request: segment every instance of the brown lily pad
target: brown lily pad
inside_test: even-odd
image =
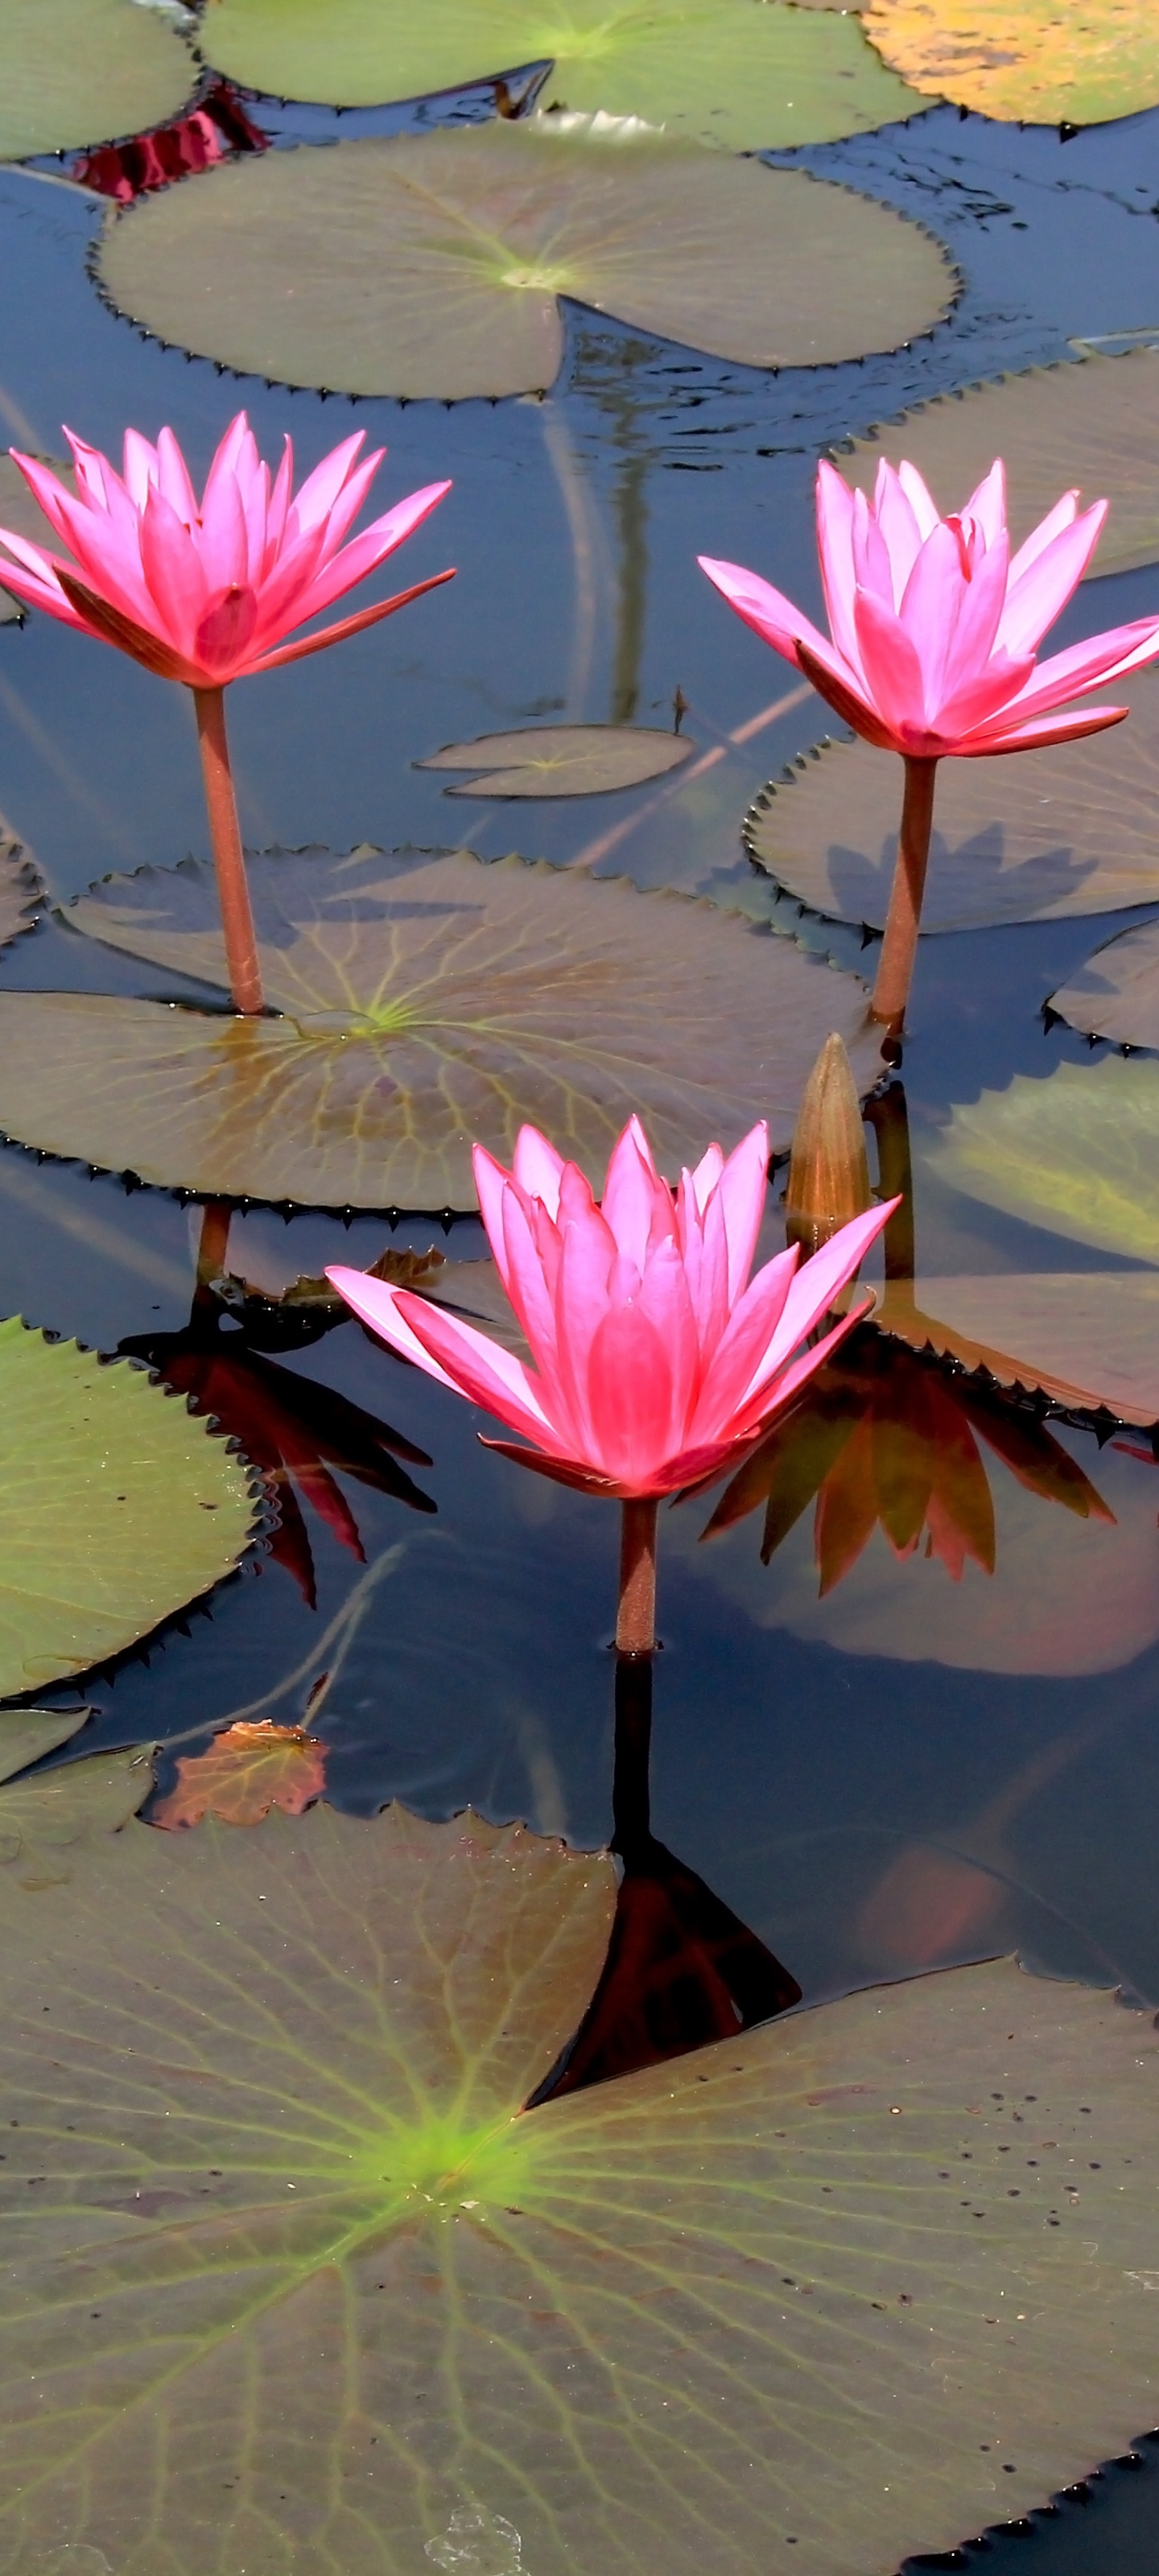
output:
[[[150,1823],[170,1831],[194,1826],[210,1814],[226,1825],[249,1828],[261,1822],[275,1807],[292,1816],[299,1815],[322,1794],[325,1783],[325,1745],[302,1728],[265,1721],[238,1721],[217,1735],[203,1753],[178,1758],[176,1783],[153,1807]]]
[[[415,766],[427,770],[480,770],[481,776],[443,791],[449,795],[511,799],[577,796],[612,792],[646,782],[681,766],[696,748],[689,738],[658,729],[595,724],[525,728],[448,746]]]

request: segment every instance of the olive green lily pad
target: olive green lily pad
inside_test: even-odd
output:
[[[236,1564],[250,1537],[256,1509],[246,1469],[220,1439],[127,1362],[110,1365],[72,1342],[53,1344],[15,1318],[0,1323],[0,1694],[16,1695],[90,1667],[120,1651],[208,1589]]]
[[[1103,702],[1131,706],[1129,722],[1082,740],[998,759],[945,759],[939,764],[929,873],[921,926],[924,935],[1010,923],[1108,912],[1159,899],[1159,678],[1146,670],[1103,692]],[[802,904],[831,918],[883,928],[896,857],[902,786],[902,762],[863,742],[825,740],[762,790],[745,818],[742,837],[749,856]]]
[[[154,1775],[149,1747],[93,1755],[32,1777],[0,1785],[0,1871],[22,1888],[35,1892],[65,1884],[90,1851],[94,1841],[119,1832],[141,1807],[152,1788]],[[81,1720],[74,1717],[66,1731],[70,1733]]]
[[[16,160],[133,135],[177,114],[196,84],[197,68],[192,53],[173,23],[175,14],[140,0],[5,0],[0,15],[0,160]]]
[[[554,383],[565,350],[560,296],[683,344],[755,366],[811,365],[893,348],[936,325],[953,301],[957,280],[941,247],[915,224],[838,186],[670,138],[629,120],[546,117],[271,153],[220,167],[146,199],[110,221],[98,257],[99,282],[115,307],[161,340],[267,379],[352,393],[447,399],[541,391]]]
[[[1121,1270],[1101,1272],[966,1275],[923,1279],[911,1290],[890,1282],[879,1295],[872,1321],[881,1331],[917,1350],[931,1350],[1008,1387],[1040,1392],[1073,1411],[1111,1411],[1119,1420],[1149,1428],[1159,1423],[1159,1278],[1147,1271]]]
[[[1059,6],[1059,0],[872,0],[862,23],[887,64],[919,90],[993,118],[1029,123],[1087,125],[1138,113],[1159,102],[1159,29],[1153,12],[1130,0],[1084,0],[1083,7]]]
[[[0,2537],[13,2568],[60,2549],[98,2553],[123,2576],[200,2576],[253,2563],[407,2576],[429,2560],[588,2576],[643,2567],[744,2576],[755,2566],[854,2576],[1027,2510],[1128,2440],[1153,2388],[1154,2157],[1159,2048],[1151,2020],[1088,1988],[1036,1980],[1005,1960],[850,1997],[631,2076],[522,2111],[575,2028],[600,1971],[615,1902],[613,1865],[467,1818],[432,1827],[394,1810],[369,1823],[318,1807],[239,1832],[207,1823],[174,1838],[131,1823],[95,1865],[36,1908],[0,1874],[0,2058],[11,2128],[0,2188],[16,2205],[0,2351],[7,2403]]]
[[[420,10],[406,0],[208,0],[201,40],[215,68],[253,88],[306,100],[358,106],[456,88],[547,59],[553,64],[541,103],[645,118],[654,125],[739,152],[833,140],[907,116],[924,105],[866,43],[856,19],[783,5],[783,0],[613,0],[475,0],[431,0]]]
[[[612,1142],[634,1109],[644,1118],[663,1168],[675,1176],[715,1136],[729,1140],[766,1115],[777,1147],[788,1143],[802,1086],[822,1040],[834,1027],[846,1038],[863,1091],[880,1073],[880,1032],[868,1025],[864,985],[712,903],[509,859],[486,866],[468,853],[357,853],[335,862],[313,853],[263,854],[248,863],[267,1002],[280,1016],[255,1019],[88,993],[0,994],[0,1129],[25,1144],[198,1194],[378,1208],[473,1208],[472,1139],[509,1161],[520,1124],[531,1119],[600,1180]],[[66,921],[162,969],[225,984],[225,963],[212,870],[194,863],[106,881],[66,909]]]
[[[1159,1062],[1110,1057],[1082,1065],[1063,1063],[1045,1080],[1016,1075],[1004,1092],[984,1091],[975,1103],[953,1107],[948,1127],[924,1159],[938,1178],[974,1199],[1077,1242],[1159,1266]]]
[[[38,871],[27,850],[0,817],[0,948],[7,946],[12,940],[34,927],[45,900],[45,890]]]
[[[1092,954],[1071,983],[1050,996],[1050,1010],[1081,1033],[1138,1048],[1159,1049],[1159,923],[1151,921],[1119,935]]]
[[[944,513],[959,509],[999,455],[1006,465],[1012,541],[1019,545],[1069,488],[1080,489],[1085,507],[1102,497],[1112,506],[1086,577],[1087,581],[1159,560],[1159,350],[1145,346],[1114,357],[1095,355],[1002,377],[917,406],[833,458],[850,487],[871,492],[880,458],[917,465]]]
[[[448,795],[501,798],[550,798],[611,792],[643,783],[681,766],[696,747],[687,737],[653,728],[593,724],[524,728],[449,746],[415,765],[424,770],[479,770],[481,775],[444,791]]]
[[[28,540],[58,550],[59,543],[34,498],[20,471],[9,453],[0,452],[0,530],[9,530]],[[24,604],[2,587],[3,558],[0,554],[0,624],[16,622],[26,614]],[[72,466],[50,457],[41,459],[72,491],[74,487]]]

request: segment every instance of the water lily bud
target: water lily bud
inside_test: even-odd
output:
[[[787,1241],[799,1244],[807,1257],[817,1251],[846,1223],[867,1211],[873,1202],[860,1106],[846,1049],[836,1032],[826,1040],[807,1081],[793,1139],[785,1204]]]

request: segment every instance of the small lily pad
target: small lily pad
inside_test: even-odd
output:
[[[681,766],[696,746],[686,737],[658,729],[595,724],[526,728],[449,746],[415,765],[424,770],[478,770],[484,774],[445,791],[448,795],[501,798],[549,798],[606,793],[640,784]]]
[[[921,925],[923,935],[1034,920],[1103,913],[1159,899],[1159,678],[1146,670],[1107,690],[1106,702],[1131,706],[1129,722],[1103,733],[1007,758],[947,758],[939,764],[929,873]],[[802,904],[829,917],[882,929],[894,870],[901,805],[902,764],[863,742],[826,740],[762,790],[745,818],[742,837],[749,856]]]
[[[1086,577],[1087,581],[1159,560],[1159,350],[1148,346],[1116,356],[1093,356],[1013,374],[920,404],[833,458],[850,487],[871,493],[880,459],[917,465],[944,513],[959,508],[1000,455],[1006,466],[1012,541],[1020,545],[1069,488],[1080,488],[1085,506],[1105,497],[1112,506]]]
[[[571,0],[565,11],[549,0],[435,0],[420,10],[405,0],[247,0],[209,0],[200,40],[215,68],[247,86],[289,97],[338,105],[370,105],[465,86],[522,66],[552,61],[542,104],[642,117],[666,130],[741,152],[833,140],[907,116],[922,104],[867,45],[855,20],[836,14],[837,0],[811,13],[770,0],[635,0]]]
[[[58,550],[59,542],[36,502],[19,469],[8,452],[0,452],[0,527],[38,544]],[[27,613],[24,604],[2,587],[3,559],[0,557],[0,624],[17,622]],[[55,458],[40,458],[72,492],[75,488],[72,467]]]
[[[124,1649],[210,1587],[235,1566],[251,1534],[256,1509],[247,1470],[222,1442],[132,1365],[107,1363],[73,1343],[52,1343],[14,1318],[0,1324],[0,1694],[15,1695],[82,1671]]]
[[[0,160],[12,161],[133,135],[176,115],[196,85],[198,66],[174,23],[177,13],[137,0],[5,0],[0,15]]]
[[[1084,1065],[1063,1063],[1046,1079],[1016,1075],[1004,1092],[983,1091],[976,1103],[953,1107],[949,1125],[924,1160],[937,1177],[972,1198],[1077,1242],[1159,1266],[1159,1062],[1110,1057]]]
[[[880,1033],[867,1022],[865,986],[745,920],[703,901],[509,859],[486,866],[468,853],[362,852],[329,863],[316,853],[261,854],[248,867],[268,1004],[283,1016],[252,1019],[90,993],[0,993],[0,1129],[24,1143],[195,1194],[366,1208],[473,1208],[472,1139],[509,1162],[519,1126],[528,1119],[562,1142],[595,1182],[628,1115],[641,1114],[666,1172],[694,1162],[711,1136],[732,1140],[760,1115],[769,1118],[775,1148],[789,1142],[801,1089],[822,1040],[835,1027],[845,1038],[863,1091],[880,1073]],[[164,969],[225,985],[225,962],[212,869],[191,862],[104,882],[65,910],[75,928]]]
[[[875,1327],[915,1349],[934,1351],[1011,1388],[1040,1392],[1073,1411],[1110,1411],[1120,1420],[1149,1429],[1159,1423],[1159,1279],[1146,1271],[969,1275],[924,1279],[911,1292],[887,1283],[873,1315]]]
[[[1133,0],[1084,0],[1083,7],[1059,7],[1059,0],[873,0],[862,17],[866,32],[889,66],[919,90],[996,119],[1023,123],[1088,125],[1135,114],[1159,102],[1159,30],[1153,13]]]
[[[1050,996],[1050,1010],[1081,1033],[1136,1048],[1159,1049],[1159,923],[1151,921],[1124,932],[1094,952],[1071,983]]]
[[[99,282],[115,307],[163,341],[267,379],[352,393],[449,399],[543,391],[553,383],[564,355],[561,296],[682,344],[754,366],[814,365],[894,348],[942,320],[956,292],[956,276],[939,244],[896,212],[824,181],[679,141],[627,119],[544,117],[273,152],[218,168],[143,200],[110,221],[98,257]]]

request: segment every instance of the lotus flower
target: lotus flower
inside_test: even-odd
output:
[[[898,751],[907,763],[907,813],[903,817],[901,853],[874,1000],[875,1016],[896,1023],[908,994],[932,820],[933,766],[939,758],[1011,753],[1078,738],[1122,721],[1129,710],[1115,705],[1075,710],[1068,702],[1159,655],[1159,618],[1150,617],[1102,633],[1036,664],[1036,648],[1084,576],[1106,517],[1105,500],[1079,514],[1077,491],[1066,493],[1011,559],[1004,468],[999,459],[959,513],[942,520],[917,468],[880,462],[872,503],[822,461],[816,491],[818,546],[831,635],[826,637],[781,593],[742,566],[700,557],[702,568],[745,622],[804,673],[841,718],[876,747]]]

